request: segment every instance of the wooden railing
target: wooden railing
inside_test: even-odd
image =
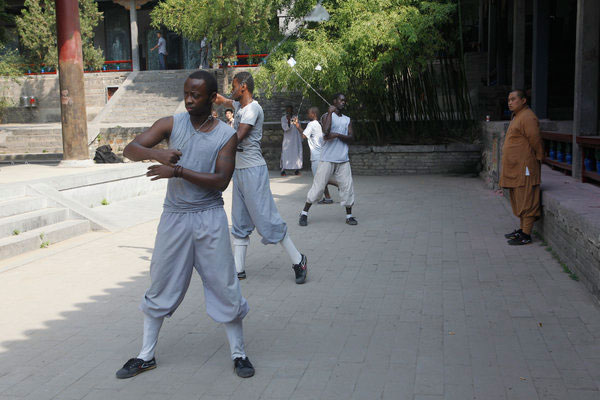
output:
[[[600,136],[578,136],[575,141],[581,149],[582,155],[581,159],[582,165],[582,182],[591,182],[600,183]]]
[[[552,169],[559,170],[567,174],[571,175],[573,170],[572,161],[572,135],[564,133],[541,131],[541,135],[544,142],[544,148],[545,154],[543,162],[551,167]],[[600,136],[577,136],[576,141],[580,149],[581,175],[582,182],[586,182],[600,184]]]
[[[572,171],[572,154],[571,150],[572,144],[572,135],[570,134],[544,131],[540,131],[544,144],[544,150],[545,154],[543,162],[548,165],[553,169],[559,170],[570,175]]]

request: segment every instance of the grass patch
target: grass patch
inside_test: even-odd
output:
[[[103,205],[105,205],[105,206],[110,204],[108,200],[105,198],[101,201],[102,206]]]
[[[14,236],[15,234],[15,236],[20,234],[21,233],[20,230],[16,229],[14,229],[12,233]]]
[[[40,248],[47,248],[50,244],[51,243],[47,240],[45,240],[45,236],[44,233],[41,233],[39,236],[42,241],[41,245],[40,243]]]

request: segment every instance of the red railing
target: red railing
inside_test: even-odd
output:
[[[229,64],[228,67],[234,67],[232,68],[241,67],[257,67],[264,58],[268,56],[268,52],[263,54],[242,54],[235,56],[220,56],[216,58],[220,60],[219,68],[224,68],[224,60],[226,59],[237,58],[238,61],[235,61],[233,65]],[[247,59],[256,58],[258,62],[249,63]],[[245,59],[246,63],[240,63]],[[256,60],[251,60],[254,61]]]
[[[100,70],[84,70],[84,73],[112,72],[132,71],[132,60],[112,60],[104,62],[104,67]],[[24,75],[41,75],[56,74],[56,70],[52,67],[48,67],[48,70],[46,70],[46,65],[42,64],[38,65],[41,71],[31,71],[34,69],[31,67],[36,67],[35,63],[28,65],[21,65],[24,67],[30,67]],[[127,64],[127,67],[121,68],[120,64]],[[108,68],[109,65],[116,66],[112,68]]]

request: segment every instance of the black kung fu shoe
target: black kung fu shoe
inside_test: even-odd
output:
[[[237,375],[242,378],[247,378],[251,377],[255,374],[255,370],[248,357],[243,358],[239,357],[234,360],[234,369]]]
[[[124,365],[121,369],[116,372],[116,377],[119,379],[125,379],[133,377],[143,372],[156,368],[157,364],[154,358],[149,361],[144,361],[143,359],[135,358],[130,358]]]
[[[346,218],[346,224],[351,225],[356,225],[358,224],[357,220],[353,217],[348,217],[350,218]]]
[[[305,282],[307,273],[307,258],[306,256],[302,254],[302,257],[300,263],[298,264],[293,265],[293,269],[295,273],[295,278],[296,284],[302,284]]]
[[[237,273],[238,280],[242,280],[246,279],[247,276],[246,275],[245,271],[244,271]]]
[[[508,241],[509,246],[510,245],[526,245],[532,243],[532,239],[531,236],[523,232],[521,232],[517,237]]]
[[[522,233],[522,229],[517,229],[512,232],[504,235],[505,238],[508,239],[515,239]]]
[[[302,226],[307,226],[307,215],[303,214],[301,214],[299,218],[299,225]]]

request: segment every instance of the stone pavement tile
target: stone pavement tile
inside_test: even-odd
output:
[[[472,385],[458,384],[446,384],[444,387],[444,400],[471,400],[475,399],[474,390]]]
[[[568,370],[560,369],[560,374],[565,384],[568,389],[583,390],[589,390],[596,391],[600,390],[597,383],[588,372],[587,370]],[[600,395],[600,391],[598,394]]]
[[[567,394],[567,390],[562,379],[542,378],[534,378],[533,382],[538,394],[540,400],[559,400],[570,399]]]
[[[422,394],[432,394],[434,395],[443,394],[444,376],[442,356],[428,356],[426,355],[417,357],[417,363],[415,383],[415,393]]]
[[[596,391],[580,390],[568,390],[567,397],[570,400],[596,400],[600,397],[600,392]]]

